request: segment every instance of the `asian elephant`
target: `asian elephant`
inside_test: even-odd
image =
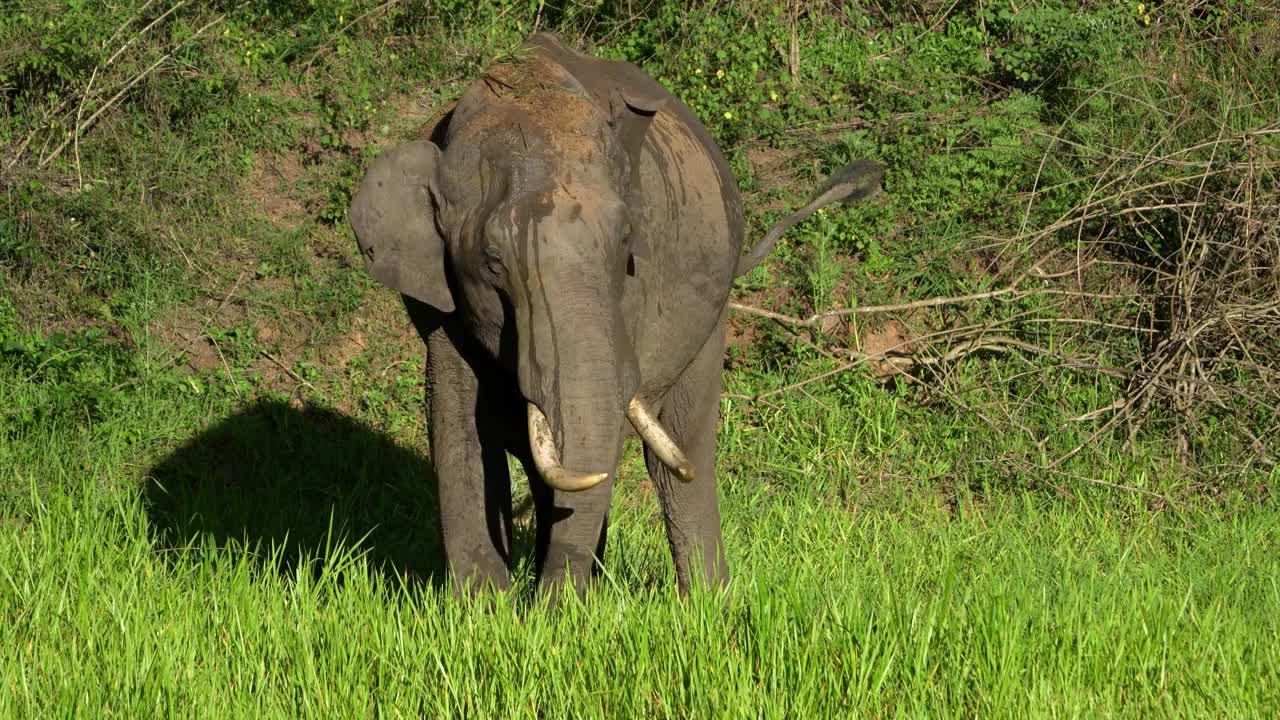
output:
[[[349,219],[370,274],[400,293],[427,347],[429,439],[437,480],[446,560],[456,588],[510,585],[512,506],[507,453],[520,460],[528,472],[535,514],[535,550],[541,590],[585,587],[603,556],[613,483],[625,436],[638,432],[661,507],[680,591],[698,577],[715,586],[728,582],[714,474],[716,438],[727,306],[732,281],[758,263],[783,231],[826,203],[871,195],[879,189],[880,167],[860,160],[838,172],[813,202],[774,227],[753,253],[743,257],[742,203],[731,171],[708,133],[689,108],[632,64],[594,58],[570,48],[555,34],[537,33],[515,55],[498,61],[468,86],[453,108],[423,130],[420,139],[394,148],[372,162],[350,206]]]

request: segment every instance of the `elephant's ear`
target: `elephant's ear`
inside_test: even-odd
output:
[[[432,306],[443,312],[453,312],[455,305],[445,273],[445,247],[436,222],[439,201],[438,178],[441,155],[439,148],[429,140],[418,140],[392,149],[372,162],[352,202],[349,217],[367,268],[373,278],[405,295]]]
[[[648,130],[655,116],[667,104],[667,98],[661,95],[630,91],[625,91],[615,87],[610,91],[610,124],[618,135],[622,145],[630,159],[633,170],[638,167],[641,148]]]
[[[663,95],[621,91],[617,88],[613,88],[610,93],[610,124],[614,129],[629,159],[630,173],[630,186],[633,192],[637,187],[636,179],[639,172],[641,152],[646,135],[656,114],[667,104],[667,98]],[[641,234],[632,237],[632,253],[634,257],[647,258],[649,254],[648,244]],[[628,198],[629,205],[636,205],[632,198]]]

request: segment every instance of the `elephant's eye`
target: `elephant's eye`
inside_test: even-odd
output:
[[[489,247],[485,249],[483,254],[485,271],[495,277],[502,277],[505,271],[505,267],[502,260],[501,253],[495,248]]]

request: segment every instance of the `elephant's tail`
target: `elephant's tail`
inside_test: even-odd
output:
[[[734,277],[739,277],[751,271],[769,254],[780,237],[789,229],[806,219],[819,209],[835,202],[850,203],[871,198],[880,193],[883,167],[873,160],[857,160],[836,171],[821,187],[812,201],[800,209],[784,218],[773,226],[761,241],[748,253],[739,258]]]

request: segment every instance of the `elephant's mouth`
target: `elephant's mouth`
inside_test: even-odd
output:
[[[531,452],[537,470],[547,484],[560,491],[575,492],[587,490],[608,479],[609,473],[583,473],[564,468],[561,463],[554,436],[547,418],[535,404],[527,403],[528,429]],[[694,478],[694,471],[686,456],[646,405],[638,398],[633,398],[628,405],[626,416],[639,435],[662,463],[684,482],[691,482]]]

